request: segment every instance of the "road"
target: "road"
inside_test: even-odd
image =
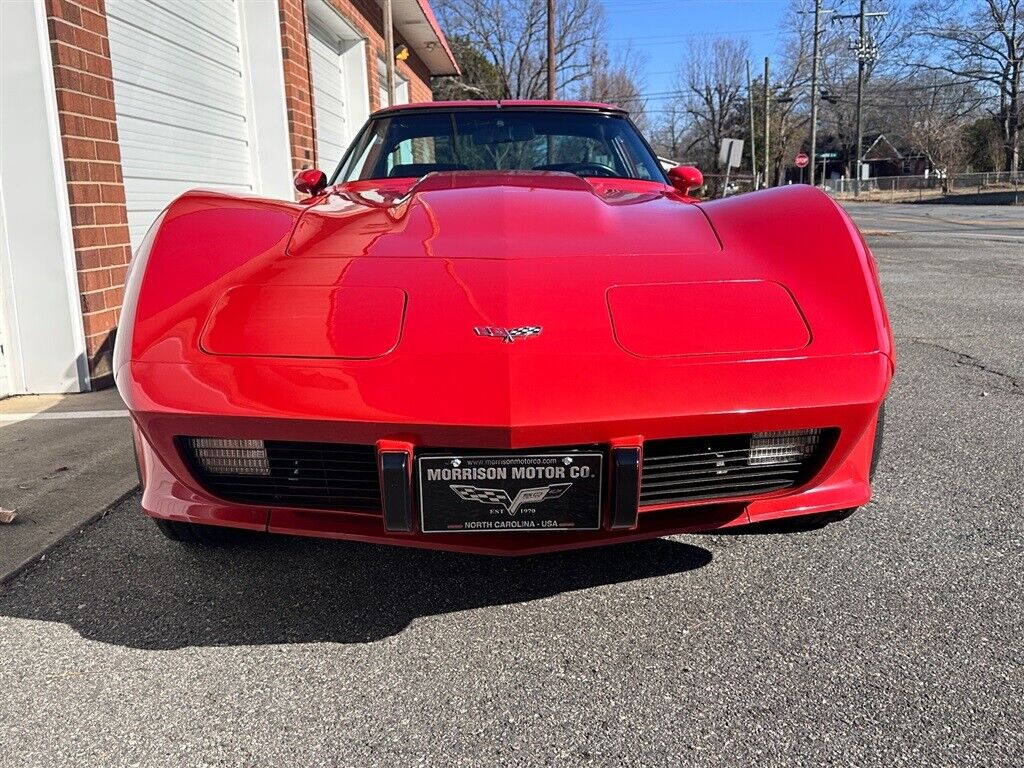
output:
[[[850,203],[847,208],[863,226],[866,234],[878,237],[896,234],[927,234],[970,239],[996,239],[1007,242],[1024,241],[1024,206],[989,206],[934,204],[910,204]]]
[[[969,211],[982,225],[959,223],[958,238],[938,234],[926,208],[855,206],[855,214],[876,251],[898,340],[900,369],[890,399],[885,449],[873,503],[843,523],[803,534],[686,536],[617,548],[523,559],[495,559],[282,538],[257,540],[232,550],[191,551],[163,540],[130,500],[8,585],[0,601],[0,766],[60,765],[477,766],[983,765],[1020,767],[1024,753],[1024,514],[1024,363],[1020,342],[1024,319],[1024,247],[990,230],[1014,212]]]

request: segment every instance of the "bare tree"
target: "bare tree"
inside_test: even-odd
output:
[[[913,19],[921,34],[928,43],[918,64],[921,69],[943,73],[988,88],[998,106],[991,111],[998,117],[1002,130],[1004,146],[1004,168],[1009,171],[1018,171],[1021,166],[1022,101],[1021,84],[1024,67],[1024,0],[923,0],[916,3],[913,9]]]
[[[744,127],[744,100],[746,69],[749,47],[746,40],[722,37],[713,39],[697,38],[690,43],[686,59],[680,67],[677,86],[681,100],[690,119],[691,142],[683,151],[696,150],[699,156],[710,162],[710,166],[716,173],[722,171],[718,158],[718,149],[723,138],[746,134]]]
[[[781,62],[770,86],[774,99],[771,105],[769,147],[771,165],[767,178],[774,177],[779,184],[783,180],[787,165],[804,146],[809,126],[811,63],[813,47],[813,0],[791,0],[782,23],[787,31],[783,37]],[[755,104],[755,112],[760,112],[760,119],[755,121],[757,126],[763,125],[763,104]]]
[[[614,61],[606,45],[600,44],[592,51],[590,69],[575,95],[578,99],[615,104],[627,110],[641,131],[646,133],[647,123],[643,93],[642,73],[645,61],[643,57],[628,46],[619,52]]]
[[[446,31],[463,40],[491,63],[500,76],[500,98],[518,99],[545,98],[547,82],[546,23],[546,0],[441,0],[437,8]],[[597,0],[561,0],[557,5],[555,67],[558,94],[570,94],[579,89],[589,72],[590,58],[603,29],[603,8]]]
[[[932,168],[954,173],[962,170],[968,155],[968,128],[974,121],[984,98],[974,83],[960,81],[941,72],[926,72],[916,77],[892,86],[877,106],[884,109],[892,135],[899,138],[902,144],[922,154]]]
[[[676,161],[684,161],[684,152],[693,146],[693,142],[688,139],[687,134],[691,122],[688,114],[681,102],[676,96],[667,101],[665,107],[658,113],[658,118],[650,131],[652,145],[658,153]],[[692,159],[688,162],[697,162]]]

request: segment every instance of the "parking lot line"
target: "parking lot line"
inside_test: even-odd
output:
[[[0,425],[20,422],[28,420],[51,420],[74,419],[117,418],[128,417],[129,413],[125,410],[98,410],[94,411],[39,412],[0,414]]]

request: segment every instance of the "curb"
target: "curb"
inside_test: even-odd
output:
[[[0,573],[0,585],[6,585],[28,570],[46,556],[73,536],[81,532],[108,514],[112,509],[138,493],[140,487],[137,483],[129,490],[123,493],[104,507],[80,520],[68,530],[60,535],[41,550],[34,553],[5,573]]]

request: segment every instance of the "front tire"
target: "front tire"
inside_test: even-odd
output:
[[[154,523],[165,537],[176,542],[196,546],[221,546],[237,542],[242,538],[243,532],[237,529],[155,518]]]

